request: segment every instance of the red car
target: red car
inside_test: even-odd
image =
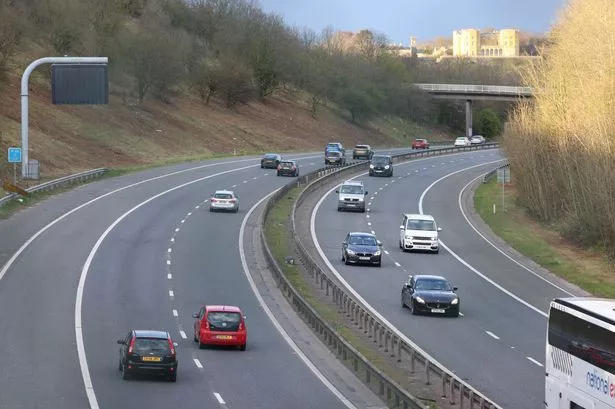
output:
[[[425,139],[415,139],[412,144],[412,149],[429,149],[430,146],[429,145],[428,141]]]
[[[214,305],[203,305],[198,313],[192,315],[195,319],[194,326],[194,341],[199,343],[199,348],[203,348],[208,345],[229,346],[236,346],[243,351],[246,349],[247,337],[247,328],[245,324],[245,317],[239,307],[234,306]]]

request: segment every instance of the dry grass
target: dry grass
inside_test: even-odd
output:
[[[298,91],[281,91],[263,101],[238,106],[236,110],[227,110],[216,100],[205,106],[198,97],[188,90],[179,90],[170,105],[150,99],[139,105],[130,95],[124,100],[124,91],[113,85],[109,106],[55,106],[51,104],[49,81],[44,74],[46,69],[40,68],[31,77],[30,102],[30,158],[40,160],[42,177],[51,177],[103,166],[117,168],[141,166],[177,159],[205,158],[225,154],[245,154],[278,151],[321,149],[329,140],[339,140],[349,145],[361,142],[382,146],[408,145],[408,137],[429,134],[434,139],[447,139],[447,134],[430,132],[407,122],[380,119],[365,128],[350,124],[344,112],[334,106],[320,108],[318,119],[312,118],[305,93]],[[40,46],[29,45],[28,50],[18,55],[9,73],[7,82],[0,85],[0,149],[5,153],[8,146],[20,146],[20,113],[19,84],[22,71],[29,62],[46,54]],[[5,154],[0,155],[0,176],[11,177],[13,168],[6,164]]]
[[[524,74],[527,85],[534,87],[537,93],[535,100],[519,105],[512,116],[504,139],[506,152],[516,177],[520,202],[538,219],[557,224],[564,235],[574,243],[603,248],[613,253],[615,238],[615,167],[614,139],[615,135],[615,4],[612,0],[571,0],[563,12],[558,25],[554,28],[551,39],[552,43],[544,60]]]

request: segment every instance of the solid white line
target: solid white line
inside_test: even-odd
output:
[[[545,366],[544,365],[538,361],[534,359],[533,358],[528,356],[529,357],[526,357],[528,360],[537,365],[541,367]]]
[[[174,297],[174,291],[173,290],[169,290],[169,295],[170,297]]]
[[[219,404],[224,405],[225,405],[225,401],[224,401],[219,393],[213,393],[217,400]]]
[[[258,206],[279,190],[278,188],[261,199],[249,209],[243,220],[240,228],[238,245],[240,258],[244,273],[252,290],[256,297],[259,304],[277,330],[295,353],[320,381],[349,409],[358,409],[329,381],[309,359],[290,337],[277,320],[269,308],[259,291],[250,273],[244,250],[244,238],[246,225],[249,218]]]
[[[203,365],[201,363],[197,358],[193,358],[193,360],[198,369],[203,369]]]
[[[170,280],[172,279],[172,274],[170,273],[168,274],[167,275],[167,279]]]
[[[493,280],[482,273],[472,266],[448,247],[442,240],[439,240],[441,246],[445,249],[462,264],[477,275],[505,294],[541,315],[548,318],[548,314],[537,308],[497,283]],[[506,159],[502,159],[471,166],[448,174],[435,181],[424,190],[421,195],[419,201],[419,213],[424,215],[423,206],[423,202],[426,195],[436,184],[445,179],[456,174],[475,168],[504,161]]]
[[[397,267],[401,267],[401,264],[397,262],[395,262],[395,264]]]
[[[338,280],[354,297],[359,303],[363,304],[370,313],[388,327],[402,340],[426,358],[438,366],[445,368],[446,367],[408,338],[408,337],[392,324],[372,306],[350,285],[328,259],[318,241],[315,226],[316,216],[319,208],[326,199],[337,187],[333,187],[320,198],[312,211],[310,222],[310,231],[311,237],[320,256],[325,264]],[[434,160],[432,158],[419,159],[411,160],[404,163],[411,163],[428,160]],[[478,391],[466,382],[461,380],[465,387],[475,392]],[[364,172],[348,180],[355,179],[369,173]],[[502,409],[501,407],[496,405],[496,409]],[[461,312],[459,316],[464,316]]]
[[[464,218],[470,227],[485,241],[489,244],[495,249],[511,261],[517,265],[530,273],[536,277],[549,284],[559,290],[571,296],[577,296],[554,283],[550,281],[546,278],[535,272],[510,256],[493,243],[477,229],[467,216],[463,208],[462,203],[462,197],[465,190],[473,183],[478,179],[484,177],[484,175],[481,175],[471,181],[463,187],[459,194],[458,198],[458,202],[459,208]]]
[[[172,312],[174,317],[178,317],[178,311],[175,309],[173,309]]]
[[[489,331],[485,331],[487,334],[488,335],[497,340],[501,339],[496,335],[493,333]]]
[[[183,330],[179,330],[179,331],[181,338],[186,339],[187,339],[187,335],[186,334]]]

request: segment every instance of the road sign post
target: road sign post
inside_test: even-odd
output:
[[[502,199],[502,210],[505,211],[505,184],[510,182],[510,170],[509,166],[504,166],[506,167],[498,168],[497,171],[497,177],[498,183],[502,184],[501,185]]]
[[[46,57],[35,60],[24,70],[21,80],[21,138],[22,142],[21,147],[23,151],[23,157],[21,161],[22,178],[27,179],[29,176],[29,170],[28,166],[29,158],[29,146],[28,135],[29,119],[28,115],[29,79],[32,72],[41,65],[46,64],[108,64],[108,57],[66,57]]]
[[[13,164],[13,184],[16,185],[17,183],[17,163],[23,162],[22,161],[22,152],[21,148],[17,147],[9,147],[8,150],[8,162]]]

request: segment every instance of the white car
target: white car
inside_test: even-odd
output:
[[[436,223],[434,217],[430,215],[412,214],[403,214],[402,224],[400,226],[400,235],[399,246],[403,251],[410,250],[424,250],[439,253],[439,249],[438,232],[442,230]]]
[[[217,190],[214,194],[209,200],[210,204],[209,208],[210,212],[219,211],[219,210],[232,212],[237,213],[239,209],[239,203],[238,198],[233,191],[227,190]]]
[[[471,144],[474,145],[478,144],[482,144],[486,142],[485,138],[481,135],[474,135],[470,140]]]
[[[454,145],[455,147],[460,146],[470,146],[471,144],[471,140],[466,137],[459,137],[455,139]]]

